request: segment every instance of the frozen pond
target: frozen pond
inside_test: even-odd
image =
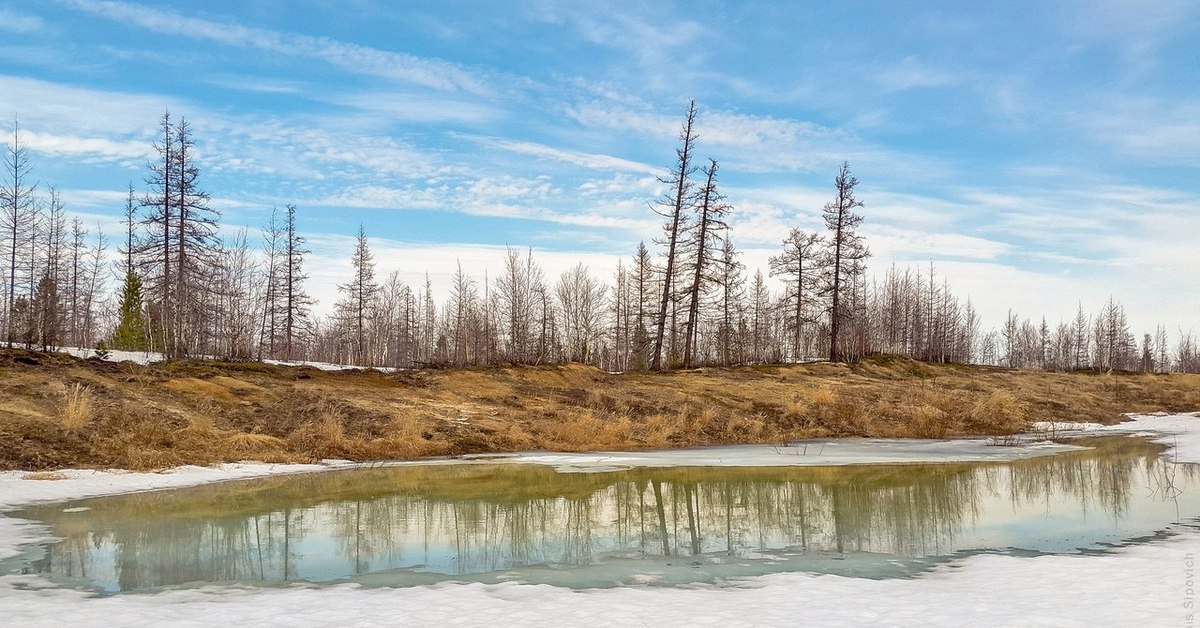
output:
[[[30,507],[8,515],[45,522],[59,540],[38,545],[0,563],[0,573],[32,573],[65,585],[114,593],[213,583],[357,582],[368,585],[405,586],[448,580],[494,582],[511,580],[583,588],[638,584],[669,585],[790,571],[827,573],[874,578],[907,577],[949,559],[973,553],[1039,554],[1092,552],[1153,537],[1169,525],[1200,517],[1199,479],[1193,465],[1177,465],[1160,457],[1163,448],[1136,437],[1108,437],[1077,442],[1090,448],[1002,462],[821,466],[621,468],[599,473],[563,473],[543,464],[491,463],[404,466],[289,476]]]

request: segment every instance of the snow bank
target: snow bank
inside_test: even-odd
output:
[[[283,588],[216,587],[98,598],[81,591],[56,588],[33,576],[0,576],[0,606],[9,625],[141,625],[209,626],[215,624],[313,626],[338,625],[378,625],[683,626],[804,625],[959,626],[965,625],[1122,626],[1194,625],[1189,614],[1196,601],[1195,562],[1200,553],[1200,531],[1180,527],[1170,539],[1117,549],[1100,556],[1057,555],[1028,558],[999,555],[974,555],[910,580],[867,580],[828,575],[774,574],[713,586],[682,588],[621,588],[580,591],[544,585],[447,583],[402,589],[299,585]],[[170,474],[67,472],[60,481],[23,480],[18,474],[0,474],[0,503],[5,509],[31,501],[173,486],[304,469],[289,465],[232,465],[215,469],[184,468]],[[1101,432],[1150,434],[1175,446],[1176,461],[1200,463],[1200,418],[1190,415],[1136,417],[1132,423],[1095,429]],[[27,531],[11,526],[0,531],[6,545],[32,540]],[[609,464],[602,456],[593,463]]]
[[[549,465],[562,472],[594,472],[637,467],[672,467],[695,466],[730,467],[788,466],[824,466],[866,464],[907,464],[927,462],[1005,462],[1073,450],[1079,447],[1042,441],[1033,441],[1010,446],[996,446],[984,438],[944,440],[847,438],[810,440],[781,446],[755,445],[704,447],[673,450],[623,452],[559,453],[532,452],[513,454],[467,456],[465,459]]]
[[[307,366],[326,371],[335,371],[359,369],[369,369],[387,373],[395,372],[402,369],[390,367],[362,367],[354,365],[345,365],[322,362],[301,361],[263,360],[266,364],[286,366]],[[115,362],[131,361],[138,364],[145,365],[163,361],[164,357],[161,353],[145,351],[123,351],[110,349],[104,361]],[[56,351],[84,359],[97,357],[96,351],[92,349],[72,347],[61,347]],[[201,359],[212,360],[214,356],[192,356]]]

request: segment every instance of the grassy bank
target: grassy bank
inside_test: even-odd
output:
[[[334,457],[366,460],[535,449],[578,450],[661,448],[693,445],[783,441],[796,438],[832,436],[935,437],[970,434],[1011,434],[1038,420],[1116,422],[1124,412],[1200,410],[1200,376],[1036,372],[972,366],[930,365],[890,356],[874,357],[854,366],[823,364],[705,369],[684,372],[611,374],[580,365],[419,371],[384,374],[373,371],[325,372],[305,367],[193,362],[145,366],[81,360],[58,354],[0,351],[0,468],[33,470],[83,466],[147,469],[248,459],[295,462]]]

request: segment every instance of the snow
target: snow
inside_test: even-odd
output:
[[[360,369],[369,369],[387,373],[395,372],[402,369],[390,367],[365,367],[310,361],[262,360],[266,364],[286,366],[306,366],[325,371],[336,371]],[[162,353],[145,351],[123,351],[110,349],[104,361],[115,362],[129,361],[142,365],[164,361]],[[92,349],[72,347],[61,347],[57,351],[84,359],[97,357],[96,351]],[[212,360],[214,356],[191,356],[200,359]]]
[[[208,626],[216,624],[311,626],[339,625],[672,626],[818,625],[945,626],[978,625],[1045,626],[1191,626],[1196,594],[1195,557],[1200,555],[1200,531],[1179,527],[1165,540],[1119,548],[1102,555],[1049,555],[1032,558],[1003,555],[977,555],[958,560],[915,579],[872,580],[797,573],[773,574],[728,583],[679,588],[633,587],[578,591],[549,585],[452,583],[403,588],[364,588],[354,584],[323,587],[296,585],[284,588],[216,587],[103,597],[53,586],[34,576],[0,575],[0,602],[6,625],[49,625]],[[187,467],[164,474],[68,471],[58,480],[33,480],[13,471],[0,474],[0,511],[35,501],[54,500],[327,468],[315,466],[241,464],[210,469]],[[1177,462],[1200,463],[1200,419],[1193,415],[1136,416],[1129,424],[1086,428],[1097,433],[1146,433],[1175,447],[1172,454]],[[0,548],[8,550],[38,540],[36,526],[14,524],[12,519],[0,518]],[[607,454],[587,458],[529,454],[555,466],[627,465],[629,458],[614,463]]]
[[[671,467],[694,466],[727,467],[789,466],[822,466],[864,464],[910,464],[926,462],[1003,462],[1070,451],[1080,447],[1041,441],[1032,441],[1010,446],[994,446],[987,438],[944,440],[847,438],[810,440],[776,446],[754,445],[703,447],[675,450],[623,452],[493,454],[466,456],[464,459],[548,465],[561,472],[598,472],[639,467]]]

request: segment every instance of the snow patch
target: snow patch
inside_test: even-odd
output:
[[[391,367],[366,367],[310,361],[261,360],[267,364],[285,366],[306,366],[325,371],[366,370],[375,370],[386,373],[393,373],[403,369]],[[164,355],[158,352],[143,351],[126,351],[109,349],[103,360],[110,362],[119,362],[130,361],[141,365],[145,365],[164,361]],[[97,352],[93,349],[74,347],[60,347],[56,351],[84,359],[99,358]],[[215,356],[189,356],[204,360],[215,360]]]

